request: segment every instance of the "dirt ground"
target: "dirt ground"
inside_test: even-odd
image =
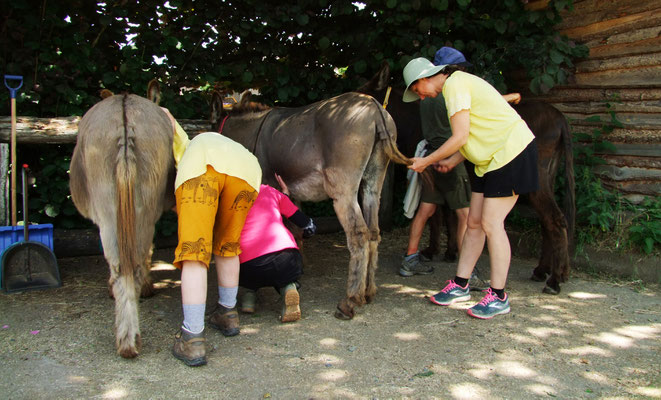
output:
[[[537,260],[514,258],[508,284],[513,312],[486,322],[466,316],[465,309],[481,298],[481,293],[473,292],[472,301],[445,308],[432,305],[427,299],[455,272],[453,263],[434,262],[435,272],[429,276],[401,277],[396,272],[408,238],[405,228],[383,233],[378,278],[379,293],[374,303],[360,308],[354,321],[339,321],[332,314],[345,289],[348,255],[342,233],[318,235],[305,242],[306,269],[301,289],[303,320],[288,325],[278,322],[278,296],[270,287],[260,290],[257,314],[241,316],[241,335],[229,339],[208,328],[208,365],[190,369],[169,353],[181,319],[179,275],[167,262],[172,259],[172,249],[158,250],[153,274],[158,288],[156,296],[141,301],[142,354],[135,360],[124,360],[115,353],[113,327],[113,301],[108,298],[106,283],[108,275],[104,259],[93,256],[58,260],[64,286],[60,288],[0,296],[0,397],[8,399],[199,399],[378,399],[581,398],[661,398],[661,291],[658,286],[599,279],[576,272],[557,297],[541,294],[543,284],[528,280]],[[216,300],[217,290],[210,286],[208,310]],[[480,262],[481,271],[488,271],[485,257]]]

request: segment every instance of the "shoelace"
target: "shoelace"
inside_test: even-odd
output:
[[[485,297],[480,301],[479,305],[481,306],[485,306],[490,303],[496,300],[498,298],[497,297],[493,291],[489,288],[483,291],[487,293],[486,294]]]
[[[447,286],[444,289],[440,292],[447,293],[453,289],[456,288],[462,288],[452,280],[447,280],[449,281],[446,281]]]

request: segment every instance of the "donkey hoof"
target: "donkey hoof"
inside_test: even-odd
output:
[[[349,320],[353,319],[355,312],[351,309],[347,310],[346,312],[342,310],[342,309],[340,305],[338,305],[334,314],[334,315],[337,319],[344,320]]]
[[[128,339],[121,340],[118,344],[118,352],[121,357],[125,358],[130,359],[134,358],[138,356],[140,352],[141,342],[141,337],[138,333],[134,338],[134,344],[129,343]]]
[[[538,275],[534,270],[533,273],[531,277],[530,276],[530,280],[537,282],[544,282],[546,279],[546,275],[547,274],[543,273],[540,275]]]
[[[141,288],[140,298],[149,298],[155,295],[155,291],[154,287],[152,283],[147,283],[149,284],[143,284]]]
[[[543,293],[553,295],[557,295],[559,294],[561,290],[559,286],[557,288],[553,288],[547,285],[546,284],[542,291]]]
[[[457,259],[457,254],[455,253],[446,253],[445,252],[443,261],[446,262],[455,262]]]

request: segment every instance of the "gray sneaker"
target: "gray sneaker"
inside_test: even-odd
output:
[[[399,270],[399,274],[402,276],[409,277],[418,274],[425,275],[433,273],[434,267],[430,265],[423,265],[420,260],[420,253],[415,253],[415,254],[404,257],[402,264]]]

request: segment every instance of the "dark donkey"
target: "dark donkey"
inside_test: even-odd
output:
[[[92,220],[99,228],[104,254],[110,269],[110,290],[115,299],[115,316],[116,346],[121,357],[132,358],[139,354],[141,342],[138,313],[138,295],[149,296],[153,290],[149,276],[153,235],[156,222],[164,210],[171,208],[174,203],[173,188],[174,161],[172,153],[173,127],[167,115],[153,102],[135,95],[124,94],[108,97],[88,110],[79,123],[77,141],[70,164],[70,188],[73,201],[80,214]]]
[[[569,126],[563,114],[551,105],[538,101],[524,101],[514,107],[528,125],[536,137],[539,155],[538,164],[540,190],[526,196],[540,218],[542,235],[542,248],[538,266],[534,269],[531,279],[542,282],[550,275],[543,290],[545,293],[556,294],[560,293],[560,283],[567,281],[570,269],[570,252],[573,247],[573,238],[575,214],[573,159],[571,135]],[[416,145],[422,138],[420,123],[419,102],[411,103],[402,103],[401,88],[396,88],[390,97],[387,109],[396,122],[400,141],[398,145],[406,155],[412,155]],[[430,258],[438,252],[438,244],[440,237],[441,213],[445,218],[445,223],[448,233],[446,259],[456,258],[456,215],[443,206],[430,221],[430,246],[422,252]],[[380,71],[357,91],[382,99],[385,94],[390,78],[389,64],[384,63]],[[564,213],[559,208],[554,197],[554,181],[563,157],[565,161],[565,169],[566,191]]]
[[[242,144],[257,156],[263,171],[263,181],[278,188],[274,173],[281,175],[294,198],[301,201],[320,201],[331,198],[338,218],[346,234],[350,258],[346,296],[337,306],[336,317],[343,319],[353,318],[355,308],[371,301],[376,294],[375,273],[377,268],[379,236],[378,213],[381,190],[389,160],[404,164],[411,163],[397,148],[395,123],[390,116],[372,97],[356,93],[348,93],[299,108],[272,108],[257,110],[241,110],[241,103],[229,114],[223,109],[221,95],[215,92],[212,102],[212,128]],[[358,198],[359,190],[362,198],[362,208]]]

